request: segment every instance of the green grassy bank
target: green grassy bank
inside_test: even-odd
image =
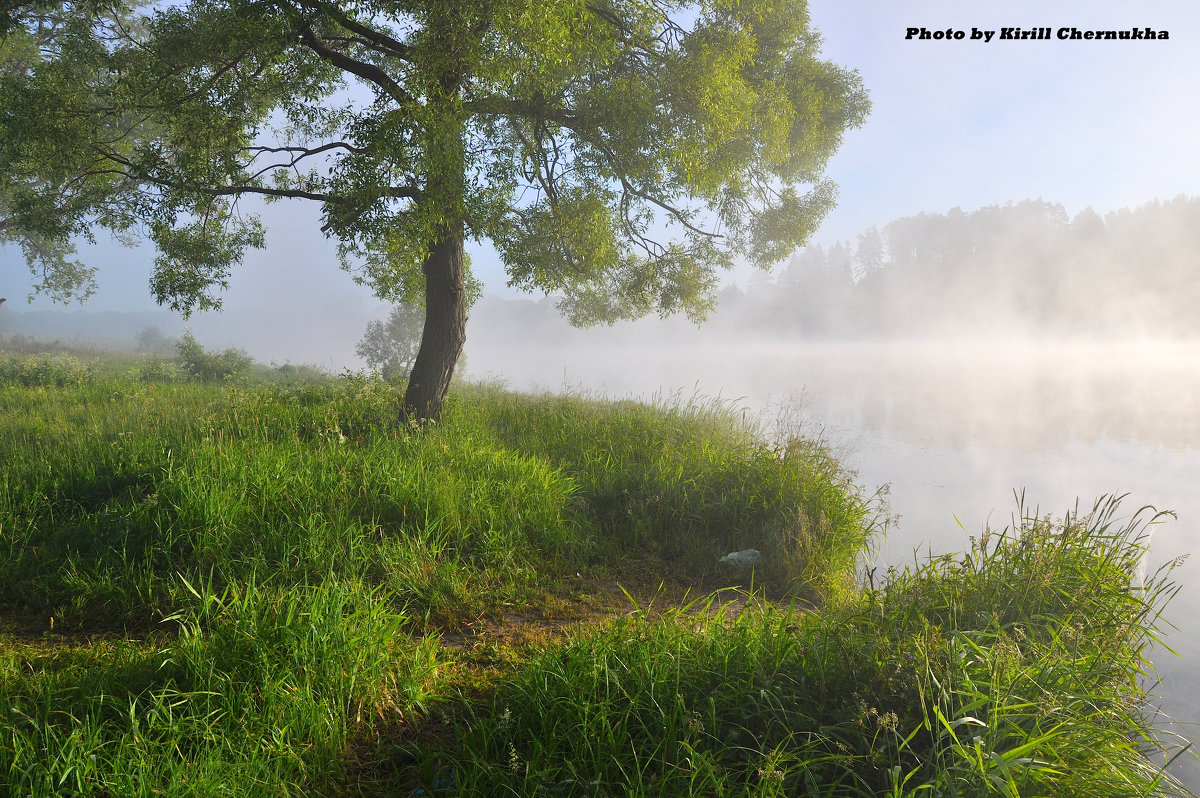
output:
[[[1114,502],[1057,523],[1035,519],[964,554],[891,575],[881,587],[857,589],[852,575],[879,512],[820,444],[795,438],[771,447],[720,403],[659,405],[516,394],[488,386],[461,386],[440,424],[413,431],[397,423],[401,391],[385,382],[284,371],[216,384],[190,382],[169,362],[0,354],[0,704],[0,795],[1099,795],[1168,794],[1140,695],[1143,651],[1171,589],[1165,578],[1134,581],[1145,517],[1119,523]],[[758,548],[765,560],[753,574],[729,572],[716,562],[724,552]]]

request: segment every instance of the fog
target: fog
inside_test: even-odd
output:
[[[471,256],[486,293],[471,311],[461,377],[501,381],[516,390],[575,391],[610,397],[717,397],[772,432],[777,420],[828,442],[870,495],[886,485],[891,512],[899,516],[873,562],[903,565],[917,553],[959,550],[986,525],[1001,528],[1015,511],[1014,491],[1024,491],[1027,503],[1057,516],[1104,493],[1130,493],[1122,507],[1129,513],[1146,504],[1175,511],[1179,518],[1154,527],[1150,568],[1198,549],[1200,518],[1200,199],[1177,195],[1200,186],[1195,131],[1200,118],[1200,77],[1195,46],[1200,8],[1193,0],[1165,0],[1150,7],[1080,0],[1048,5],[1027,0],[989,4],[920,0],[908,3],[813,3],[811,10],[831,60],[860,69],[875,106],[868,126],[848,137],[827,168],[842,196],[812,245],[767,275],[740,272],[727,279],[712,318],[701,329],[683,319],[647,320],[588,330],[571,329],[557,314],[553,300],[514,296],[494,252],[476,243]],[[224,312],[181,316],[153,308],[147,287],[153,252],[107,243],[80,247],[81,258],[98,268],[99,292],[82,308],[23,302],[30,279],[15,247],[0,248],[0,339],[23,335],[70,345],[133,349],[136,335],[151,325],[172,337],[189,327],[207,348],[243,347],[261,363],[314,364],[332,373],[364,367],[353,351],[369,319],[384,318],[389,310],[337,268],[334,245],[321,237],[318,209],[292,204],[261,206],[245,203],[264,214],[269,242],[232,275]],[[1200,723],[1200,558],[1176,571],[1182,586],[1168,616],[1179,628],[1167,638],[1182,656],[1158,652],[1164,709],[1181,722]],[[904,41],[907,26],[997,28],[1017,24],[1118,28],[1147,25],[1171,31],[1171,39],[1152,43],[997,42],[990,44]],[[1190,788],[1200,792],[1200,766],[1185,758],[1177,767]]]
[[[694,346],[680,345],[676,327],[649,324],[601,332],[588,342],[555,346],[556,331],[546,330],[537,337],[476,339],[469,358],[469,368],[503,376],[512,388],[580,391],[661,401],[665,397],[721,397],[771,434],[780,415],[788,426],[828,442],[868,495],[885,485],[890,511],[898,516],[870,563],[877,566],[903,565],[928,554],[963,550],[986,527],[1002,529],[1018,512],[1015,494],[1023,494],[1026,513],[1059,516],[1077,506],[1086,511],[1103,494],[1128,494],[1121,507],[1126,518],[1146,505],[1178,514],[1153,526],[1148,570],[1195,551],[1200,537],[1200,406],[1200,341],[1147,338],[1121,341],[1057,340],[1012,336],[933,339],[784,342],[698,335]],[[1192,740],[1200,740],[1200,589],[1195,558],[1174,571],[1181,588],[1168,611],[1167,642],[1180,656],[1159,649],[1152,657],[1165,682],[1156,691],[1166,714],[1185,725],[1174,728]],[[1193,758],[1181,758],[1173,769],[1194,790],[1200,789],[1200,769]]]

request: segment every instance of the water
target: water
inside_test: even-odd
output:
[[[670,393],[720,395],[755,413],[778,413],[781,406],[798,408],[810,432],[818,431],[832,444],[868,491],[889,484],[891,509],[900,516],[878,552],[879,563],[903,565],[922,554],[961,550],[986,526],[1004,527],[1017,509],[1013,491],[1024,491],[1026,507],[1059,516],[1078,503],[1085,511],[1101,494],[1128,494],[1121,507],[1126,516],[1148,504],[1178,515],[1152,527],[1150,570],[1200,547],[1200,344],[1127,343],[1054,345],[966,342],[955,344],[700,345],[684,348],[608,345],[530,351],[529,347],[477,346],[471,350],[471,365],[505,376],[513,389],[578,389],[646,398]],[[1200,737],[1200,556],[1175,570],[1181,589],[1169,608],[1167,642],[1180,656],[1160,650],[1153,657],[1163,683],[1156,690],[1163,711],[1178,722],[1174,729],[1196,742]],[[1172,769],[1192,790],[1200,792],[1200,765],[1189,756]]]

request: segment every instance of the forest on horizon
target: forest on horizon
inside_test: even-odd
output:
[[[1181,196],[1102,214],[1088,207],[1071,217],[1061,204],[1029,199],[965,211],[957,207],[945,213],[922,213],[868,228],[855,239],[805,247],[770,273],[755,273],[747,282],[727,286],[718,293],[716,308],[699,330],[685,319],[675,319],[657,335],[674,343],[713,334],[727,340],[742,334],[796,340],[1013,336],[1074,338],[1197,337],[1200,330],[1200,197]],[[521,332],[537,339],[579,343],[589,332],[569,330],[555,310],[553,298],[536,301],[485,296],[472,312],[472,323],[478,330]],[[628,331],[639,339],[644,328],[635,322]]]
[[[773,276],[756,279],[745,289],[722,291],[717,317],[742,320],[757,329],[770,328],[821,337],[916,335],[1019,330],[1032,334],[1117,336],[1146,335],[1196,335],[1200,326],[1200,197],[1181,196],[1101,215],[1088,206],[1071,218],[1061,204],[1030,199],[966,211],[956,207],[946,213],[921,213],[867,229],[854,240],[805,248]]]

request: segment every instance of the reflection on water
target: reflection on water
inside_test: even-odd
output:
[[[1013,490],[1024,490],[1029,509],[1059,516],[1078,501],[1086,510],[1100,494],[1129,493],[1123,505],[1129,515],[1145,504],[1176,511],[1178,519],[1154,527],[1150,568],[1197,549],[1200,531],[1200,344],[1006,344],[962,342],[953,344],[860,343],[790,346],[775,344],[680,348],[625,346],[531,350],[527,347],[475,346],[469,353],[473,372],[499,374],[515,389],[576,389],[647,398],[676,392],[723,396],[758,412],[791,400],[839,451],[867,490],[889,483],[891,509],[901,517],[880,549],[879,560],[893,565],[912,561],[915,553],[961,550],[986,525],[1003,528],[1017,509]],[[1158,651],[1154,661],[1165,683],[1159,690],[1164,711],[1178,721],[1200,724],[1200,560],[1199,556],[1175,572],[1183,586],[1167,613],[1174,626],[1166,640],[1181,656]],[[1177,772],[1192,790],[1200,792],[1200,765],[1190,758],[1177,763]],[[1200,730],[1193,726],[1180,731],[1200,742]]]

